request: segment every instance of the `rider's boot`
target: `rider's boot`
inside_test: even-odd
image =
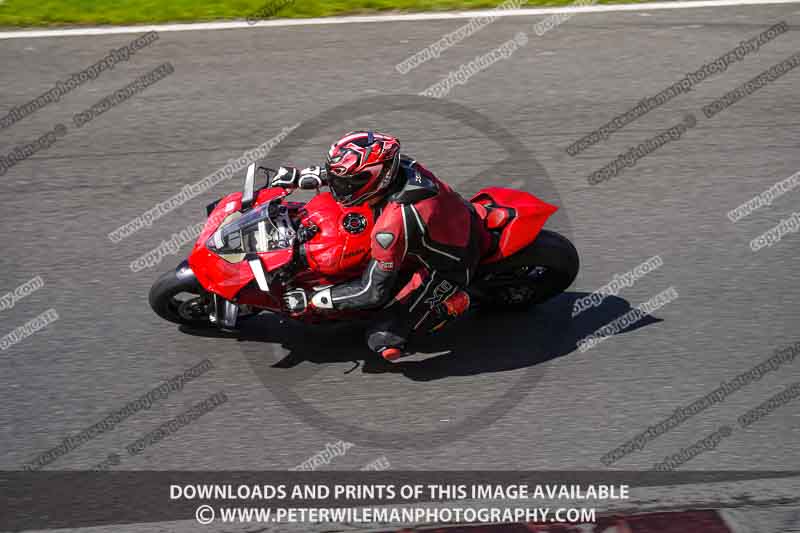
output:
[[[440,304],[437,310],[437,316],[436,324],[428,330],[433,333],[446,325],[446,324],[464,314],[470,308],[470,298],[468,293],[463,290],[458,290]]]
[[[431,332],[437,331],[454,319],[462,315],[470,308],[470,298],[467,292],[463,290],[458,290],[436,306],[419,321],[414,329]],[[378,327],[368,335],[368,344],[375,352],[379,353],[384,361],[393,362],[410,354],[405,349],[410,332],[406,331],[401,334],[393,327]]]
[[[384,360],[392,362],[408,354],[401,348],[393,347],[389,347],[381,350],[380,354]]]

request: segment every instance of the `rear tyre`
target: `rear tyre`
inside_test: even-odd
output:
[[[525,310],[533,305],[542,303],[565,291],[572,283],[576,277],[579,269],[579,255],[573,244],[565,237],[553,231],[542,230],[531,245],[504,261],[491,265],[481,271],[482,280],[476,286],[485,297],[480,300],[483,306],[491,310],[507,310],[518,311]]]
[[[151,287],[149,295],[149,302],[152,309],[162,318],[174,323],[197,328],[213,327],[209,317],[209,306],[211,302],[211,297],[202,287],[194,276],[179,268],[161,275]]]

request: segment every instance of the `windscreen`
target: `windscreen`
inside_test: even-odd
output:
[[[206,245],[210,250],[223,256],[237,255],[251,253],[260,253],[289,248],[293,245],[295,234],[286,206],[274,202],[270,202],[243,213],[233,213],[209,239]]]

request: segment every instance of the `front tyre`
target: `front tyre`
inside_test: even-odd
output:
[[[204,290],[192,273],[185,262],[181,266],[160,276],[152,286],[149,293],[149,303],[154,312],[162,318],[174,323],[197,328],[213,327],[209,317],[211,299],[210,294]]]

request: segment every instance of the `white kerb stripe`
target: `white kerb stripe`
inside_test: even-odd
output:
[[[568,6],[544,8],[503,9],[487,9],[449,12],[329,17],[298,19],[276,19],[259,21],[252,25],[245,21],[232,21],[216,22],[95,27],[43,30],[21,30],[0,32],[0,39],[64,37],[143,33],[154,31],[161,33],[187,31],[207,31],[279,27],[391,22],[407,22],[437,20],[469,19],[483,17],[546,16],[556,14],[570,14],[665,10],[757,5],[791,4],[800,2],[800,0],[688,0],[625,4],[609,4],[582,6]]]

